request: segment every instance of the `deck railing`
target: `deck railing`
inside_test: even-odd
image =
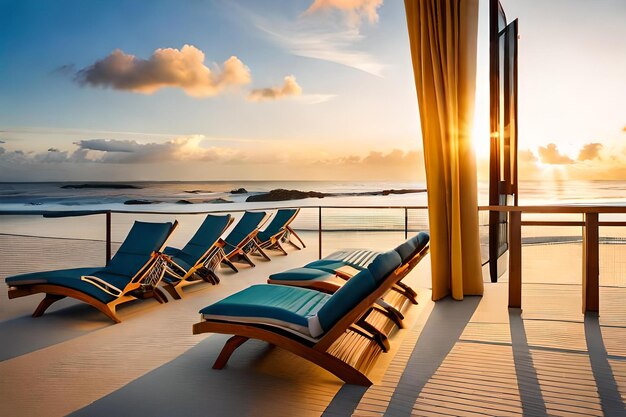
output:
[[[315,230],[318,235],[318,255],[321,259],[323,252],[323,236],[325,232],[360,231],[402,231],[406,239],[410,231],[424,230],[428,228],[427,207],[423,206],[282,206],[278,207],[268,207],[252,208],[248,210],[272,210],[286,208],[300,208],[306,210],[316,210],[316,221],[312,221],[310,213],[306,214],[300,213],[300,229]],[[122,210],[63,210],[59,211],[47,210],[0,210],[0,215],[13,215],[42,216],[46,218],[78,217],[87,216],[105,216],[105,243],[106,247],[105,259],[108,264],[112,254],[112,245],[113,241],[112,220],[113,215],[132,215],[141,216],[145,215],[174,216],[183,216],[209,214],[242,213],[247,209],[233,209],[231,210],[190,211]],[[367,212],[383,210],[388,211],[395,210],[403,213],[402,219],[398,222],[393,214],[380,224],[369,223],[365,224],[356,224],[354,220],[359,221],[364,220],[357,215],[343,216],[343,219],[352,218],[353,222],[345,222],[341,225],[342,216],[336,213],[345,210],[353,211],[358,210]],[[417,210],[423,212],[418,222],[410,222],[409,212]],[[308,217],[303,222],[301,217]],[[297,217],[296,222],[296,229],[298,221]],[[375,216],[380,217],[380,213]]]
[[[494,206],[480,207],[480,210],[506,212],[509,216],[509,258],[508,269],[509,283],[508,304],[510,308],[522,308],[522,226],[533,226],[582,227],[582,312],[598,313],[600,308],[599,291],[600,266],[599,245],[600,241],[599,226],[613,227],[618,226],[626,226],[626,222],[619,220],[600,221],[599,214],[626,214],[626,207],[621,206],[580,206]],[[575,214],[582,215],[582,220],[578,221],[566,220],[532,221],[522,221],[522,214],[539,214],[560,215]]]
[[[536,226],[544,228],[580,227],[582,231],[582,308],[584,312],[599,312],[599,245],[600,241],[599,228],[603,226],[626,226],[626,221],[600,219],[600,215],[626,214],[626,207],[604,206],[520,206],[516,207],[482,206],[479,210],[481,222],[481,243],[486,249],[487,223],[489,211],[507,212],[509,216],[509,246],[508,269],[509,288],[508,305],[512,308],[522,308],[522,226]],[[384,231],[402,233],[406,239],[410,233],[428,228],[427,206],[302,206],[262,207],[257,209],[268,210],[279,208],[302,208],[301,214],[294,224],[295,229],[317,232],[318,254],[320,259],[324,253],[324,235],[336,236],[340,239],[344,236],[344,232],[373,232]],[[120,224],[113,221],[114,216],[134,218],[144,216],[182,216],[225,213],[242,213],[245,209],[194,211],[100,210],[66,211],[34,210],[0,211],[0,215],[35,215],[53,218],[83,216],[105,216],[104,226],[105,260],[110,260],[113,252],[112,245],[121,239],[115,240],[116,233],[122,237]],[[522,220],[523,215],[539,215],[550,215],[550,220]],[[572,215],[580,215],[582,220],[571,220]],[[557,218],[564,215],[570,218],[562,220]],[[123,223],[124,219],[117,220]]]

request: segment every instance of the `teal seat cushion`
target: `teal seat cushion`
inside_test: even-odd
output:
[[[178,255],[181,251],[180,249],[168,246],[163,251],[163,253],[170,256],[174,256]]]
[[[334,276],[334,274],[318,269],[312,268],[308,268],[305,267],[301,268],[296,268],[281,272],[270,275],[270,280],[279,281],[309,281],[326,278],[330,276]]]
[[[50,278],[51,279],[62,277],[69,277],[85,275],[91,275],[103,268],[75,268],[71,269],[57,270],[21,274],[8,277],[5,280],[6,284],[10,286],[36,284],[48,283]]]
[[[235,227],[224,240],[227,244],[225,250],[227,254],[231,252],[252,232],[259,227],[261,221],[265,218],[266,214],[265,212],[254,212],[246,211],[243,216],[238,222]]]
[[[394,249],[380,254],[367,266],[377,286],[381,282],[398,267],[401,265],[401,257]]]
[[[92,284],[81,280],[81,276],[96,276],[122,290],[131,278],[125,276],[107,273],[101,268],[73,268],[75,269],[58,270],[24,274],[14,276],[6,278],[6,283],[11,286],[38,284],[45,284],[56,285],[76,290],[84,293],[104,303],[108,303],[116,298],[100,289]]]
[[[376,284],[369,270],[363,270],[346,282],[339,290],[335,292],[325,304],[321,308],[317,314],[317,320],[323,332],[325,332],[332,328],[335,324],[351,310],[355,307],[376,288]]]
[[[168,237],[173,223],[152,223],[135,221],[131,229],[126,238],[110,262],[106,269],[110,273],[132,277],[137,274],[140,270],[150,259],[152,252],[160,250]]]
[[[182,250],[170,247],[166,247],[163,253],[171,257],[173,261],[183,268],[187,271],[197,263],[194,260],[191,256],[183,252]]]
[[[425,247],[429,241],[429,236],[426,232],[421,232],[411,238],[407,239],[405,242],[398,246],[395,250],[401,257],[402,263],[406,263]]]
[[[296,213],[297,209],[281,209],[277,211],[272,220],[269,224],[264,230],[259,232],[257,236],[259,241],[263,243],[269,240],[273,236],[280,232],[288,223],[295,213]]]
[[[193,267],[201,258],[218,240],[226,228],[230,221],[231,215],[207,215],[205,219],[189,242],[180,250],[182,259]]]
[[[306,336],[318,337],[309,331],[309,317],[314,316],[332,296],[317,291],[304,288],[265,284],[259,284],[247,288],[200,310],[205,319],[213,319],[229,321],[274,325],[290,329]]]

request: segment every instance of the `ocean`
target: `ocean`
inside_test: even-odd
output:
[[[87,210],[92,209],[168,211],[205,211],[254,208],[260,203],[245,203],[247,197],[278,189],[313,191],[336,194],[331,197],[275,202],[269,206],[295,205],[300,206],[329,206],[342,205],[365,206],[422,206],[427,204],[427,197],[425,192],[384,195],[362,195],[367,193],[389,190],[422,190],[426,188],[425,182],[374,182],[308,181],[203,181],[199,182],[140,182],[106,183],[130,188],[71,188],[91,183],[70,182],[0,183],[0,210]],[[562,204],[626,205],[626,181],[526,181],[519,184],[519,205]],[[479,205],[488,205],[488,184],[482,181],[479,185]],[[242,188],[248,193],[239,194],[230,192]],[[123,204],[133,201],[140,204],[133,205]]]
[[[202,182],[150,182],[96,183],[64,182],[14,183],[0,183],[0,210],[85,210],[92,209],[170,211],[207,211],[231,209],[235,210],[258,207],[259,203],[246,203],[247,197],[268,192],[275,189],[283,189],[305,191],[313,191],[338,195],[337,197],[315,198],[278,202],[273,202],[270,206],[300,205],[426,205],[426,197],[424,193],[382,196],[363,196],[359,194],[388,190],[425,189],[425,183],[395,182],[339,182],[317,181],[204,181]],[[83,185],[102,186],[104,188],[75,188]],[[233,193],[232,190],[244,189],[246,193]],[[127,204],[132,202],[145,204]]]
[[[411,231],[428,229],[428,212],[422,208],[405,210],[401,207],[427,206],[427,193],[422,191],[404,194],[370,195],[385,190],[424,190],[425,183],[415,182],[248,181],[207,181],[203,182],[135,182],[111,183],[115,186],[128,188],[79,188],[83,182],[0,183],[0,234],[76,238],[100,240],[104,238],[103,215],[50,219],[26,214],[35,211],[113,210],[129,213],[114,213],[112,229],[114,241],[122,241],[133,220],[160,221],[179,220],[180,226],[176,234],[182,242],[190,237],[204,217],[198,213],[226,211],[240,215],[242,210],[284,207],[304,207],[293,226],[302,230],[316,231],[320,223],[318,206],[324,206],[322,217],[324,231],[332,232],[351,231],[365,232],[384,231],[398,233],[398,239],[403,238],[405,226]],[[520,205],[585,204],[626,205],[626,181],[574,181],[552,182],[529,181],[520,183]],[[285,189],[327,193],[335,195],[330,197],[270,202],[246,202],[246,198],[280,188]],[[540,227],[530,226],[524,228],[524,235],[532,240],[567,240],[581,235],[580,227]],[[581,220],[581,215],[534,215],[532,219],[551,220]],[[483,182],[479,184],[479,205],[488,205],[488,184]],[[480,211],[481,241],[487,237],[487,212]],[[612,227],[604,233],[621,238],[626,236],[626,227]],[[625,221],[625,215],[603,215],[603,218]],[[247,193],[231,192],[243,188]],[[142,204],[124,204],[129,201]]]

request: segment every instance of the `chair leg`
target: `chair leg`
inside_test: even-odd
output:
[[[251,267],[255,267],[256,266],[250,258],[246,253],[242,251],[239,255],[243,261],[244,261],[250,265]]]
[[[195,271],[195,275],[200,278],[200,279],[213,285],[217,285],[220,281],[214,271],[206,267],[201,267]]]
[[[413,297],[417,297],[417,292],[409,286],[401,281],[400,281],[395,284],[397,285],[404,289],[407,293],[410,293]]]
[[[248,340],[250,339],[247,337],[235,335],[228,339],[213,366],[213,369],[223,369],[227,363],[229,359],[236,349]]]
[[[209,269],[207,272],[208,274],[211,278],[213,285],[216,285],[220,283],[220,279],[215,272],[215,271]]]
[[[276,241],[275,245],[275,249],[279,250],[280,251],[285,255],[289,255],[288,254],[281,244],[280,241]],[[298,249],[300,249],[299,246]]]
[[[373,341],[380,347],[382,351],[386,353],[390,350],[390,344],[386,335],[379,331],[368,323],[362,320],[357,323],[350,326],[350,330],[364,337]]]
[[[271,261],[271,259],[260,246],[257,245],[256,249],[260,255],[266,259],[267,261]]]
[[[248,255],[252,255],[256,253],[264,258],[268,261],[271,261],[271,259],[259,244],[256,240],[251,240],[249,244],[250,246],[251,244],[251,248],[247,253]],[[247,252],[243,250],[241,251],[245,254]]]
[[[152,289],[153,294],[153,298],[154,298],[161,304],[167,303],[168,301],[167,297],[165,295],[159,288],[156,287]]]
[[[418,303],[416,297],[410,292],[401,286],[394,285],[391,289],[397,292],[407,298],[412,304],[417,305]]]
[[[385,307],[378,305],[374,305],[373,308],[377,311],[384,315],[396,325],[400,329],[404,328],[402,320],[398,315],[398,310],[392,307]]]
[[[296,238],[301,244],[303,248],[306,248],[306,246],[302,240],[297,234],[291,227],[287,226],[287,230],[289,231],[291,235],[295,236]],[[292,245],[299,249],[301,249],[299,247],[289,240],[288,240]]]
[[[46,295],[35,310],[32,315],[32,317],[38,317],[42,316],[47,309],[55,302],[65,298],[65,296],[61,295],[50,294],[46,294]]]
[[[376,302],[376,304],[385,310],[390,312],[396,316],[401,320],[404,320],[404,316],[398,309],[394,307],[383,299],[379,298]]]
[[[163,287],[172,297],[173,299],[177,299],[177,300],[182,298],[181,294],[179,292],[178,288],[171,284],[167,284],[163,285]]]
[[[227,258],[225,258],[220,261],[225,264],[229,267],[235,272],[239,272],[235,265]]]

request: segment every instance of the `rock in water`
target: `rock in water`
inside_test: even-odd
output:
[[[246,202],[260,202],[277,201],[296,200],[308,198],[324,198],[327,194],[319,192],[313,191],[285,190],[287,189],[274,189],[267,193],[255,195],[251,196],[246,199]]]
[[[146,200],[134,199],[130,199],[132,200],[127,200],[122,204],[127,205],[146,205],[153,204],[157,203],[154,201]]]

